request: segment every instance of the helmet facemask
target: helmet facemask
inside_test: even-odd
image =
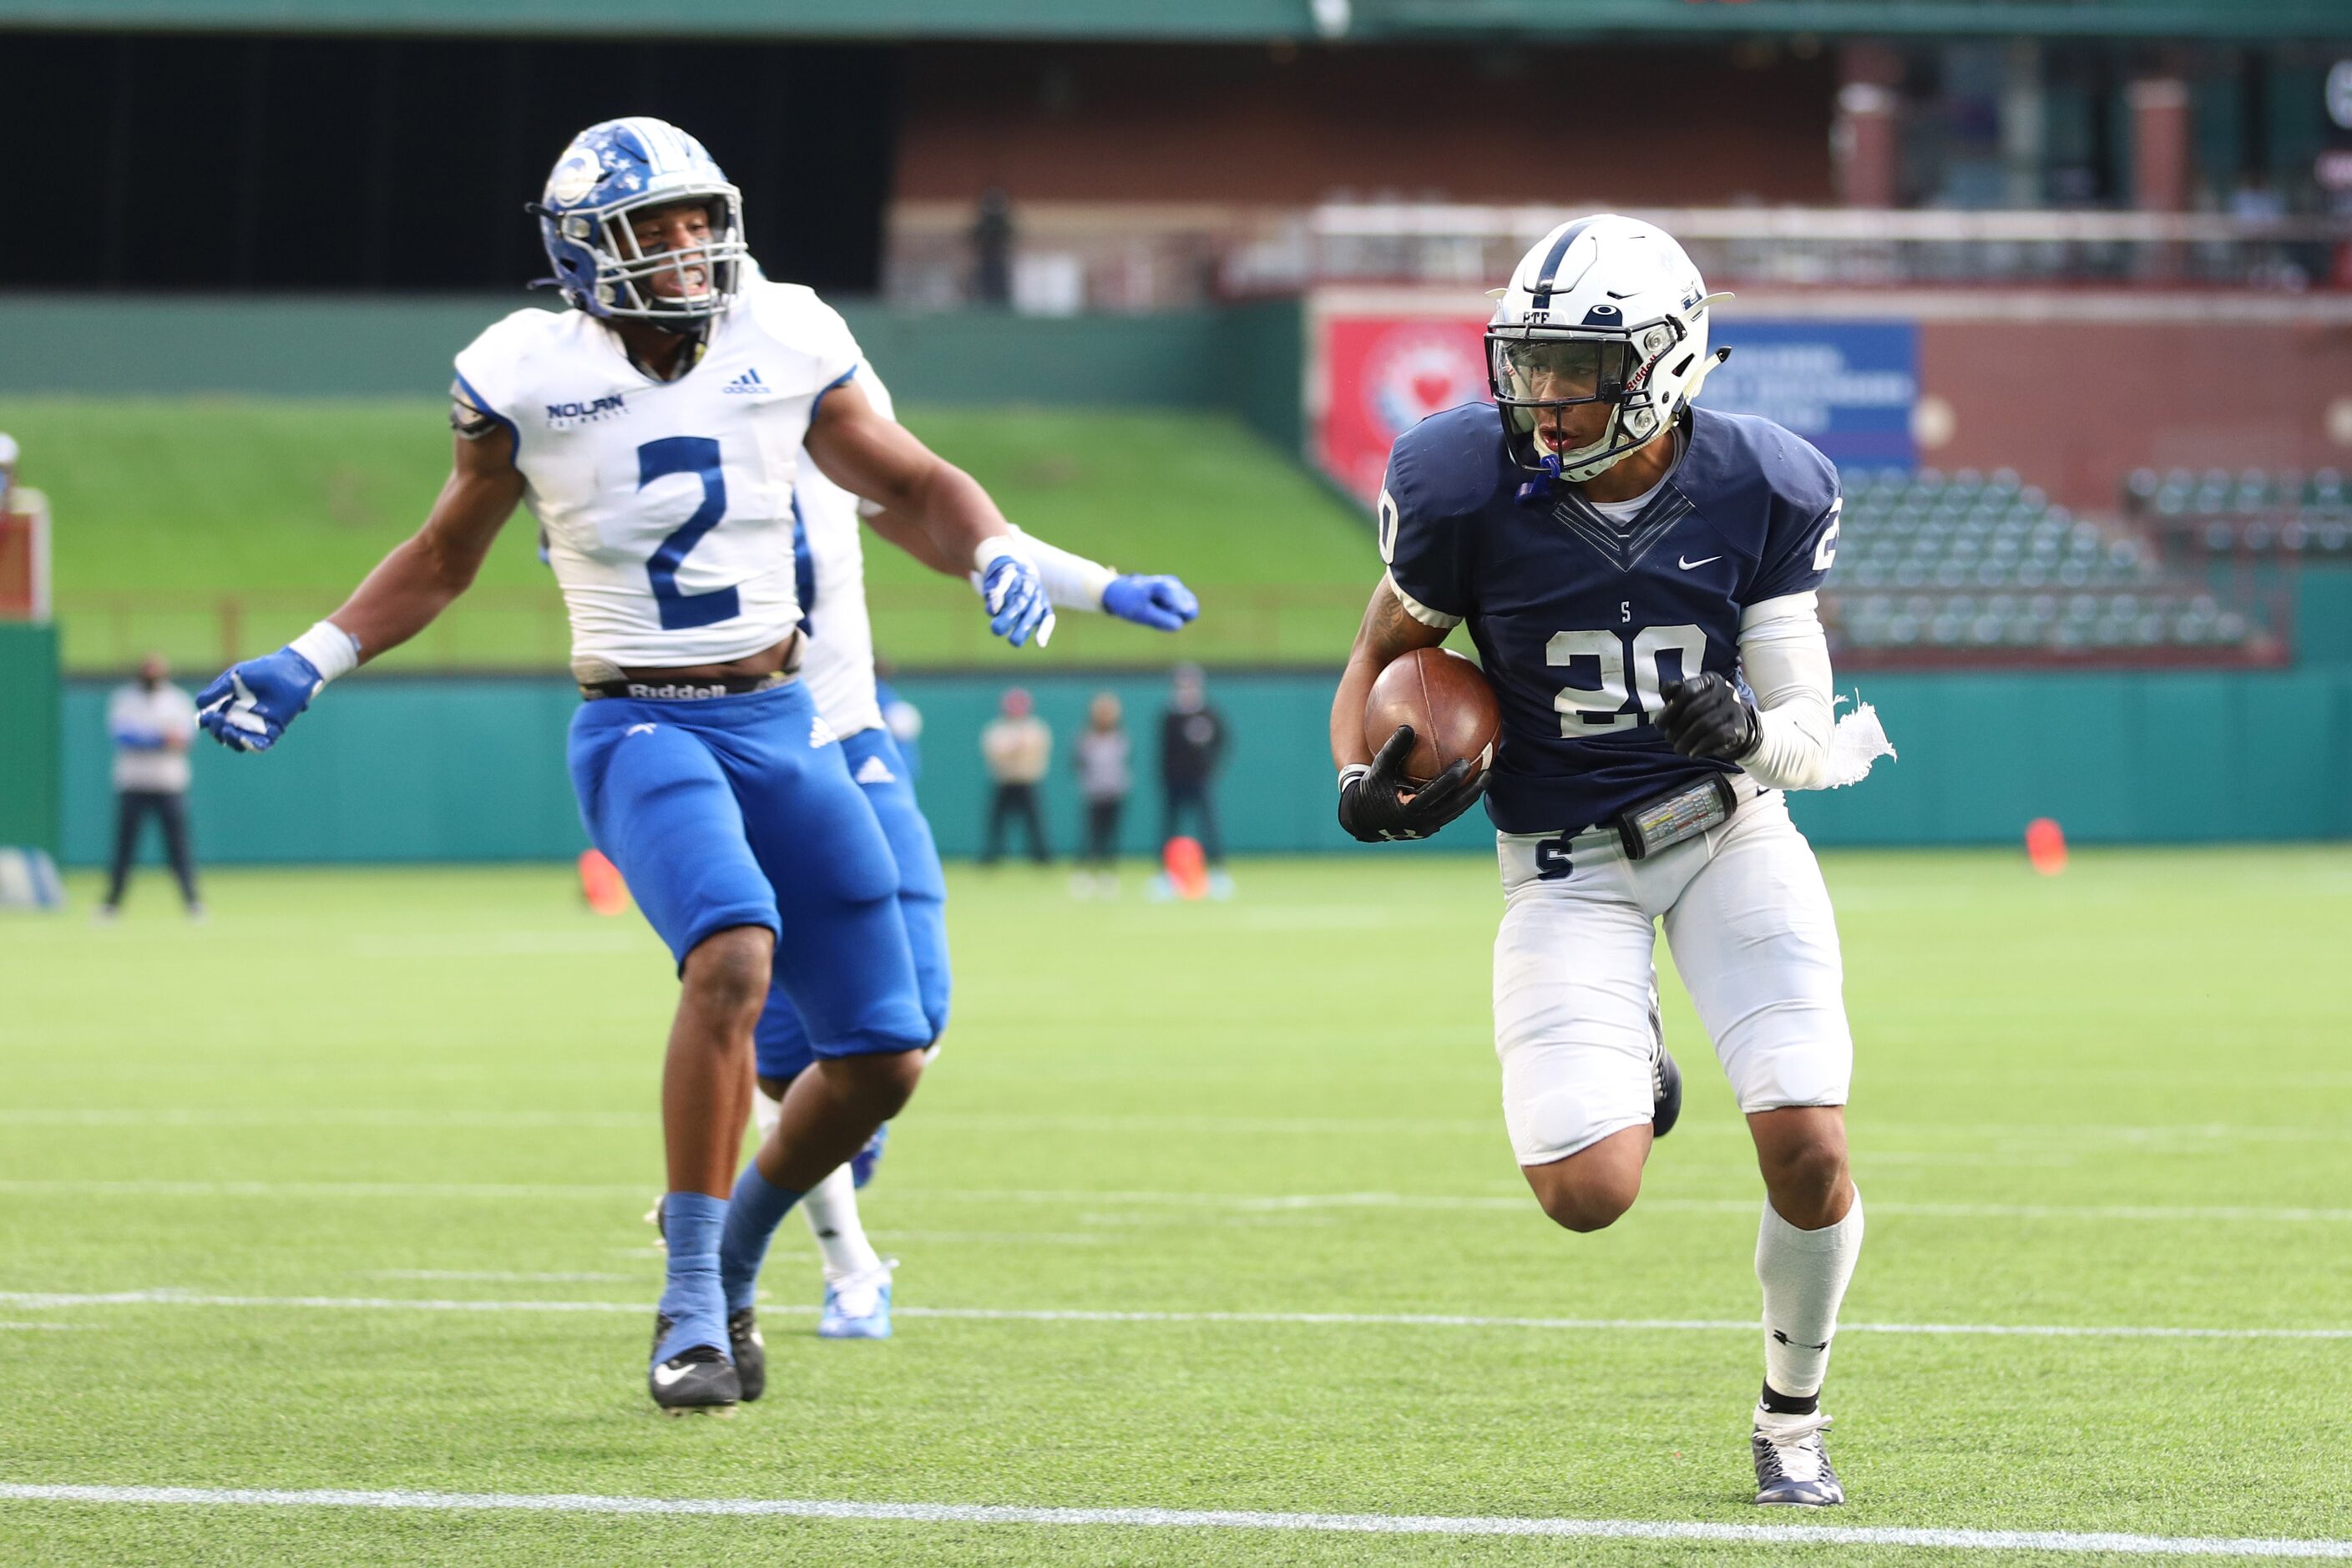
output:
[[[666,191],[596,211],[567,214],[559,220],[563,237],[593,253],[595,276],[589,287],[604,315],[690,330],[723,310],[736,292],[749,255],[743,237],[740,195],[731,185],[700,191]],[[633,219],[646,211],[699,200],[709,218],[709,239],[690,248],[646,251],[638,245]],[[676,292],[664,293],[653,286],[662,277],[675,279]],[[698,289],[692,273],[697,268],[703,274]]]
[[[1486,331],[1490,390],[1503,416],[1510,452],[1520,466],[1578,482],[1592,479],[1649,442],[1680,409],[1663,407],[1652,384],[1654,370],[1687,336],[1682,322],[1669,317],[1636,327],[1559,327],[1495,323]],[[1595,403],[1610,405],[1610,416],[1596,439],[1574,449],[1559,450],[1542,438],[1544,412]]]

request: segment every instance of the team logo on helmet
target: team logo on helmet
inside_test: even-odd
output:
[[[588,195],[604,177],[604,170],[602,162],[593,151],[583,147],[575,147],[568,151],[551,174],[545,196],[550,204],[568,206],[579,203]]]

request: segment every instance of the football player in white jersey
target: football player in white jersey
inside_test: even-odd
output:
[[[572,626],[572,670],[585,699],[572,725],[568,759],[584,822],[676,958],[683,984],[662,1080],[668,1263],[648,1370],[648,1391],[664,1410],[728,1409],[764,1375],[750,1300],[760,1261],[781,1216],[908,1101],[929,1045],[887,841],[796,670],[802,651],[791,536],[802,451],[853,492],[877,500],[976,573],[992,631],[1018,646],[1050,636],[1053,617],[1036,562],[981,487],[877,411],[856,382],[859,350],[840,317],[807,289],[759,279],[744,242],[740,197],[698,141],[661,121],[635,117],[591,126],[562,153],[534,210],[569,310],[518,310],[458,355],[452,472],[421,530],[387,556],[341,608],[277,653],[235,665],[198,696],[206,730],[236,750],[267,751],[327,682],[415,635],[470,584],[499,530],[520,503],[537,516]],[[808,1025],[818,1068],[794,1079],[778,1126],[738,1179],[733,1168],[751,1097],[751,1034],[776,976]]]
[[[935,1042],[947,1026],[950,984],[945,915],[945,881],[934,839],[915,796],[911,768],[886,723],[877,695],[871,626],[865,594],[860,514],[884,536],[954,575],[957,563],[939,558],[919,524],[851,494],[818,472],[804,472],[795,495],[797,586],[806,651],[801,675],[883,828],[899,871],[898,898],[914,959],[919,998]],[[891,1334],[892,1263],[879,1257],[864,1232],[856,1193],[872,1176],[887,1125],[858,1153],[805,1194],[800,1205],[822,1254],[824,1286],[819,1336],[844,1340],[888,1338]],[[1055,608],[1101,612],[1158,630],[1177,630],[1197,615],[1197,600],[1174,577],[1117,573],[1113,569],[1023,535]],[[774,986],[754,1035],[758,1079],[753,1120],[762,1138],[777,1122],[789,1085],[813,1060],[810,1034],[782,985]],[[856,380],[878,412],[894,416],[890,395],[870,365],[861,364]]]

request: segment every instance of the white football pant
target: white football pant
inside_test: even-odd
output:
[[[1655,1027],[1653,920],[1661,920],[1675,963],[1744,1111],[1846,1103],[1852,1074],[1852,1040],[1842,1000],[1842,962],[1832,910],[1815,858],[1777,791],[1756,795],[1743,778],[1740,802],[1729,823],[1635,861],[1625,858],[1613,828],[1583,833],[1570,841],[1563,877],[1557,835],[1497,835],[1507,901],[1494,955],[1494,1006],[1507,1129],[1521,1165],[1549,1163],[1654,1116],[1651,1060]]]

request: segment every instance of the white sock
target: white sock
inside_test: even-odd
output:
[[[759,1141],[763,1144],[780,1122],[782,1108],[781,1098],[769,1096],[765,1091],[755,1087],[755,1096],[752,1112],[754,1129]]]
[[[1846,1216],[1830,1226],[1807,1232],[1790,1225],[1766,1202],[1760,1222],[1755,1269],[1762,1288],[1767,1383],[1773,1392],[1801,1401],[1817,1396],[1824,1379],[1838,1312],[1864,1237],[1864,1208],[1858,1192]]]
[[[825,1277],[829,1282],[877,1267],[881,1260],[865,1235],[858,1211],[853,1177],[848,1164],[845,1163],[803,1195],[800,1206],[823,1254]]]

